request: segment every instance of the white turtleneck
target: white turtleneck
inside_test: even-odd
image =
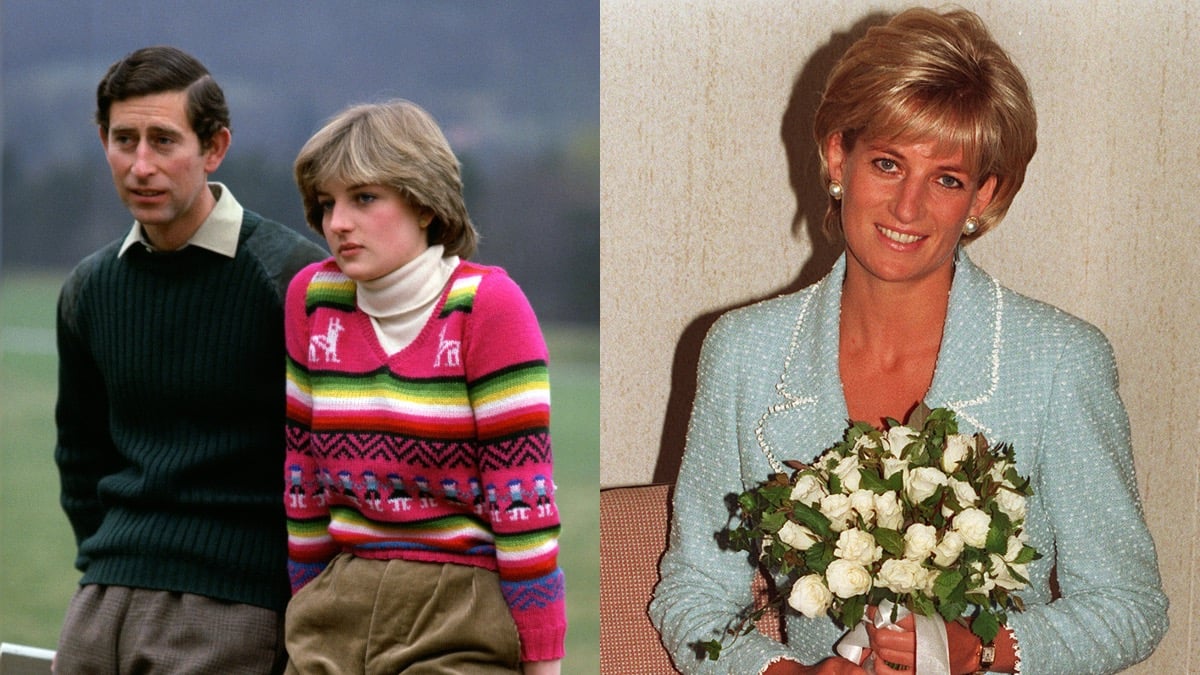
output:
[[[418,257],[392,272],[377,279],[357,283],[357,302],[360,309],[370,317],[377,336],[386,353],[392,355],[402,350],[414,340],[431,315],[444,287],[459,263],[459,256],[443,257],[444,245],[436,245],[430,247]]]

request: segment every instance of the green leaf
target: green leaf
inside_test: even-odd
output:
[[[790,498],[792,487],[790,484],[778,485],[773,484],[760,488],[759,493],[761,499],[768,505],[774,507],[780,507],[785,505],[790,502]]]
[[[830,473],[828,477],[828,490],[831,495],[842,493],[842,485],[840,477],[836,474]]]
[[[830,520],[818,510],[806,505],[799,503],[794,503],[792,515],[799,523],[805,525],[821,538],[827,539],[831,537],[832,533]]]
[[[844,627],[849,628],[857,624],[862,618],[865,612],[866,600],[866,596],[855,596],[846,600],[841,611],[841,619]]]
[[[881,475],[874,470],[863,467],[859,471],[861,477],[860,488],[868,490],[877,494],[882,494],[891,490],[889,484],[882,479]]]
[[[937,614],[937,610],[934,605],[933,601],[923,593],[918,592],[911,595],[912,603],[912,610],[921,615],[929,617]]]
[[[1003,556],[1007,552],[1008,537],[1012,527],[1010,519],[1001,512],[993,513],[991,520],[985,546],[985,549],[990,553],[995,553]]]
[[[753,491],[748,491],[741,494],[738,498],[738,506],[745,514],[754,514],[757,510],[758,501],[757,492]]]
[[[962,600],[956,598],[942,602],[938,607],[938,610],[943,619],[947,621],[953,621],[963,614],[969,604],[966,600]]]
[[[873,532],[876,542],[888,553],[896,557],[902,557],[905,549],[903,534],[895,530],[886,528],[878,527]]]
[[[720,642],[716,640],[712,640],[700,643],[700,645],[705,651],[708,659],[715,661],[719,659],[722,646]]]
[[[763,513],[760,527],[765,532],[773,534],[778,532],[783,526],[787,520],[786,514],[776,511],[772,512]]]
[[[1017,572],[1011,565],[1007,565],[1008,571],[1011,577],[1017,581],[1023,584],[1028,585],[1029,581],[1026,577]]]
[[[1018,554],[1013,562],[1015,564],[1027,564],[1041,557],[1039,553],[1031,546],[1025,545]]]
[[[999,622],[996,616],[986,609],[982,609],[972,622],[971,627],[972,632],[976,635],[986,644],[994,641],[999,629]]]
[[[815,544],[805,551],[804,556],[805,563],[809,570],[823,575],[829,565],[834,560],[834,547],[826,542],[820,542]]]
[[[952,569],[942,572],[935,581],[933,588],[935,596],[945,601],[954,595],[956,590],[965,589],[964,584],[964,577],[961,572]]]

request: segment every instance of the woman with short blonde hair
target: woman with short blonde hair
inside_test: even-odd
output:
[[[317,195],[317,185],[335,176],[351,183],[388,185],[402,194],[414,208],[427,209],[434,216],[427,232],[429,245],[445,245],[447,255],[456,255],[465,259],[474,254],[478,236],[464,204],[460,164],[441,130],[431,115],[414,103],[402,99],[381,104],[365,104],[353,106],[338,114],[306,142],[295,161],[294,172],[310,228],[322,235],[322,212]]]
[[[755,632],[738,638],[713,662],[698,654],[697,646],[723,639],[750,602],[755,556],[720,546],[718,534],[730,524],[729,497],[758,487],[793,458],[806,465],[843,436],[848,418],[885,429],[889,420],[905,420],[922,404],[956,412],[959,431],[1012,445],[1018,470],[1033,486],[1024,524],[1029,544],[1044,556],[1028,565],[1028,585],[1019,592],[1025,610],[1011,612],[988,645],[958,621],[944,622],[949,672],[1113,673],[1148,657],[1169,625],[1155,549],[1145,522],[1135,480],[1128,417],[1119,396],[1113,349],[1101,332],[1083,320],[1012,291],[971,262],[963,245],[995,227],[1008,210],[1036,148],[1036,114],[1023,76],[973,13],[912,9],[867,32],[833,69],[813,126],[829,203],[826,225],[843,239],[844,251],[826,277],[806,289],[731,311],[716,322],[704,342],[685,451],[676,485],[671,536],[650,612],[678,668],[685,673],[755,673],[766,675],[861,673],[872,664],[876,675],[912,675],[917,663],[915,630],[911,616],[887,630],[868,627],[870,663],[841,656],[833,650],[846,629],[827,617],[787,613],[786,645]]]
[[[965,235],[965,244],[978,238],[1001,221],[1023,183],[1026,169],[1036,150],[1037,115],[1025,79],[1010,57],[993,39],[977,15],[963,10],[940,14],[921,8],[903,13],[885,25],[874,27],[848,50],[831,73],[813,125],[824,183],[830,183],[825,147],[830,137],[840,132],[845,148],[864,135],[912,139],[934,139],[948,147],[961,147],[975,175],[996,177],[997,183],[991,203],[978,217],[978,228]],[[831,196],[825,220],[826,231],[831,235],[840,231],[840,204]]]

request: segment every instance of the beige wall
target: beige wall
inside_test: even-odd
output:
[[[693,391],[699,344],[712,319],[729,308],[806,285],[819,276],[831,253],[813,232],[823,204],[806,127],[826,71],[873,8],[896,9],[906,3],[690,0],[601,0],[602,240],[601,482],[607,486],[673,479]],[[980,14],[1029,78],[1040,116],[1040,145],[1023,190],[1001,227],[970,248],[974,259],[1012,288],[1059,306],[1098,325],[1114,343],[1122,379],[1121,391],[1131,416],[1139,481],[1171,603],[1171,631],[1152,659],[1130,672],[1200,672],[1197,571],[1200,474],[1197,413],[1200,403],[1200,219],[1193,201],[1200,190],[1200,0],[1120,3],[1077,0],[1035,10],[1034,3],[966,0],[960,3]]]

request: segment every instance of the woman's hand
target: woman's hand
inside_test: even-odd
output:
[[[876,656],[874,667],[877,675],[912,675],[916,661],[915,619],[910,615],[896,624],[896,628],[875,628],[873,622],[876,608],[870,607],[868,613],[867,630],[871,644],[871,650]],[[973,634],[968,626],[955,622],[945,622],[949,655],[950,673],[973,673],[977,670],[980,639]]]
[[[946,625],[951,673],[974,673],[978,669],[980,648],[982,644],[980,638],[972,633],[968,626],[957,622],[947,622]]]
[[[764,671],[764,675],[865,675],[866,671],[861,667],[846,659],[839,657],[831,657],[811,666],[805,666],[793,661],[787,660],[774,663]]]
[[[915,618],[910,614],[890,628],[875,628],[874,620],[877,608],[869,606],[865,623],[870,641],[870,650],[875,656],[874,668],[877,675],[912,675],[916,662],[916,645]]]

